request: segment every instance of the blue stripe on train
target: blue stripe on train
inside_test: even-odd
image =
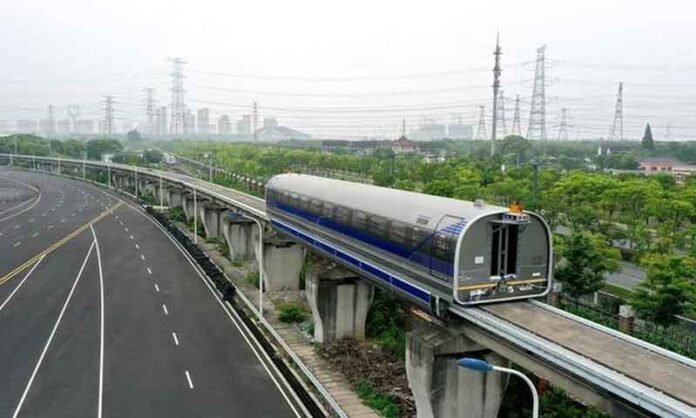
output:
[[[363,260],[346,253],[338,248],[334,247],[311,235],[294,228],[279,221],[271,219],[271,221],[274,226],[288,233],[301,239],[310,245],[324,252],[337,257],[343,260],[347,263],[378,278],[383,281],[386,285],[393,286],[407,293],[430,305],[431,294],[405,280],[390,274]]]
[[[317,224],[344,234],[391,253],[419,264],[427,268],[444,274],[449,277],[453,276],[453,263],[439,259],[385,239],[380,238],[351,227],[343,225],[329,218],[315,215],[307,211],[271,200],[268,200],[269,204],[281,210],[295,215]],[[461,230],[457,232],[448,230],[446,227],[443,231],[457,235]]]

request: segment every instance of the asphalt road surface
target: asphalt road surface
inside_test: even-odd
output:
[[[0,382],[0,417],[298,417],[296,405],[244,333],[185,255],[141,209],[90,184],[64,178],[3,168],[0,172]]]

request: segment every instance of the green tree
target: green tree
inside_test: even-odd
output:
[[[583,231],[575,231],[565,238],[560,250],[562,260],[555,273],[556,278],[564,283],[564,290],[572,296],[576,297],[599,290],[604,284],[604,274],[619,271],[618,261],[620,256],[619,250],[609,246],[603,236]]]
[[[100,160],[104,154],[114,154],[120,152],[123,148],[121,143],[117,140],[111,139],[95,139],[87,142],[86,145],[86,150],[88,158],[95,160]]]
[[[647,123],[645,129],[641,144],[641,146],[644,150],[653,151],[655,150],[655,147],[652,134],[651,128],[649,123]]]
[[[694,309],[694,299],[696,292],[694,281],[696,274],[696,259],[690,257],[653,255],[645,258],[643,262],[647,267],[647,277],[638,287],[631,298],[630,302],[639,317],[650,320],[659,324],[666,325],[676,322],[675,315],[679,315]]]

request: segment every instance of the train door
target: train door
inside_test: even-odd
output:
[[[436,277],[440,277],[449,281],[453,279],[454,266],[454,257],[457,238],[464,228],[465,222],[463,218],[449,215],[445,215],[440,219],[430,240],[430,274]]]
[[[517,274],[517,262],[518,246],[519,226],[515,224],[492,223],[491,244],[491,252],[490,275],[493,277],[504,277]]]

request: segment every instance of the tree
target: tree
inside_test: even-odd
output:
[[[696,259],[690,257],[676,256],[662,256],[654,255],[644,259],[644,264],[648,266],[646,279],[638,286],[630,301],[636,313],[640,317],[662,325],[667,325],[676,322],[675,315],[680,315],[694,308],[694,298],[696,294],[696,286],[693,281],[696,276]]]
[[[646,125],[644,134],[642,139],[641,146],[644,149],[650,151],[654,151],[655,149],[653,138],[650,125],[648,122]]]
[[[128,141],[134,142],[138,142],[142,139],[141,135],[136,128],[127,132],[127,137]]]
[[[619,267],[618,261],[620,256],[619,250],[609,246],[603,236],[583,231],[574,231],[570,236],[566,237],[560,251],[563,259],[555,273],[556,278],[564,283],[564,290],[574,298],[601,289],[604,283],[605,274],[618,271]]]
[[[114,154],[120,152],[122,149],[122,144],[118,140],[108,139],[95,139],[87,142],[86,145],[86,150],[88,158],[94,160],[100,160],[104,154]]]

